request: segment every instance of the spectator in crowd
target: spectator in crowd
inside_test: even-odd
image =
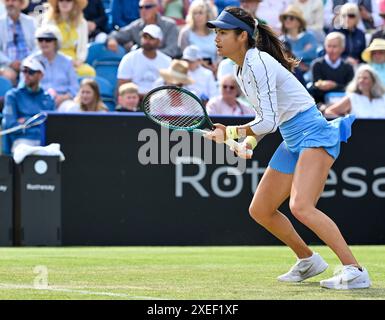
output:
[[[324,102],[325,94],[331,92],[344,92],[346,87],[354,77],[354,71],[352,66],[341,58],[342,53],[345,48],[345,36],[338,32],[333,32],[326,35],[324,47],[326,52],[324,56],[315,60],[312,66],[312,71],[313,85],[310,91],[316,102]]]
[[[0,75],[5,76],[15,84],[20,70],[21,61],[35,50],[35,40],[34,36],[35,32],[35,24],[33,18],[21,13],[22,8],[28,3],[24,0],[1,0],[5,3],[6,12],[5,16],[0,17]]]
[[[49,24],[57,26],[60,31],[62,38],[62,45],[61,52],[71,57],[78,76],[95,76],[96,74],[94,69],[85,62],[88,52],[88,26],[82,12],[87,4],[87,0],[49,0],[49,7],[43,19],[42,25]]]
[[[354,78],[347,88],[347,96],[331,106],[320,108],[326,116],[336,116],[345,115],[350,113],[356,115],[357,118],[380,118],[385,119],[385,88],[381,85],[381,81],[373,68],[365,64],[359,67],[356,72]]]
[[[23,87],[11,89],[5,96],[5,103],[3,111],[3,116],[2,125],[3,129],[7,129],[23,123],[34,115],[42,111],[51,111],[55,110],[55,105],[53,100],[49,94],[44,92],[44,91],[40,86],[40,82],[44,74],[44,67],[40,61],[32,57],[28,57],[22,62],[21,71],[25,78]],[[8,135],[8,137],[12,153],[18,144],[25,144],[33,146],[40,146],[41,134],[39,126],[28,129],[24,131],[19,131]]]
[[[378,27],[382,24],[381,18],[379,15],[379,6],[377,0],[361,0],[357,1],[345,0],[326,0],[325,7],[324,6],[325,14],[325,26],[329,27],[329,26],[338,28],[340,11],[341,7],[346,4],[351,3],[358,5],[360,16],[358,23],[358,28],[364,31],[368,30],[372,30]],[[338,26],[333,26],[335,22]]]
[[[379,14],[382,19],[383,22],[382,23],[375,31],[372,36],[371,41],[371,43],[374,39],[379,38],[385,39],[385,0],[380,0],[379,5]]]
[[[210,7],[205,0],[196,0],[191,3],[186,19],[186,25],[180,32],[178,42],[179,47],[183,50],[189,45],[195,45],[199,47],[201,51],[204,66],[210,69],[215,73],[217,68],[217,50],[215,44],[215,33],[210,29],[206,25],[209,20],[214,18]]]
[[[111,5],[112,27],[117,30],[128,25],[134,21],[140,18],[139,11],[139,0],[112,0]]]
[[[380,79],[383,86],[385,86],[385,39],[380,39],[378,38],[373,40],[369,47],[364,50],[362,54],[362,59],[373,67],[373,68],[377,73]]]
[[[225,7],[230,6],[234,6],[239,7],[240,5],[240,1],[238,0],[215,0],[214,3],[216,5],[218,12],[219,15]]]
[[[108,26],[108,18],[105,12],[105,9],[102,0],[88,0],[88,5],[83,9],[84,18],[86,19],[88,27],[88,36],[90,42],[94,41],[99,42],[105,42],[107,38]]]
[[[90,78],[84,78],[81,82],[79,91],[74,100],[75,105],[67,110],[69,112],[106,112],[109,110],[102,101],[98,84],[94,79]]]
[[[324,23],[324,7],[323,0],[293,0],[293,4],[301,10],[306,21],[307,26],[307,30],[313,32],[316,38],[318,43],[323,43],[325,36],[324,29],[323,31]]]
[[[281,34],[282,26],[281,22],[279,18],[280,16],[292,2],[292,0],[283,0],[279,1],[275,0],[264,0],[260,2],[258,7],[257,14],[258,18],[263,20],[267,22],[267,23],[277,34]]]
[[[193,45],[184,48],[182,59],[188,62],[188,74],[195,82],[187,87],[188,90],[193,91],[201,100],[205,105],[209,99],[217,95],[218,92],[217,87],[217,83],[212,72],[206,68],[202,67],[201,62],[201,58],[202,58],[200,50],[197,46]]]
[[[227,75],[222,78],[220,85],[220,95],[212,98],[207,102],[206,108],[209,115],[218,115],[241,116],[255,116],[255,112],[253,108],[249,107],[238,101],[238,97],[240,96],[241,92],[239,87],[234,76],[232,75]]]
[[[300,64],[299,66],[302,72],[307,72],[311,63],[317,56],[317,41],[314,35],[306,30],[306,22],[300,9],[292,5],[291,5],[280,15],[280,19],[282,23],[282,34],[281,39],[289,43],[291,47],[291,50],[295,57],[301,60]]]
[[[138,88],[135,84],[131,82],[132,83],[126,83],[120,86],[118,92],[118,104],[116,107],[116,111],[125,112],[132,112],[141,111],[139,110],[139,106],[140,98]]]
[[[44,25],[37,29],[36,33],[36,37],[40,51],[32,55],[41,62],[42,62],[45,67],[44,77],[42,79],[40,83],[41,87],[52,96],[55,101],[56,106],[59,110],[68,108],[68,104],[73,104],[73,99],[77,94],[79,87],[76,72],[73,66],[71,58],[59,52],[61,45],[61,34],[57,27],[53,25]]]
[[[346,3],[341,7],[340,12],[340,28],[336,28],[332,31],[338,31],[345,35],[346,42],[345,49],[342,56],[351,64],[355,66],[362,62],[361,55],[366,46],[366,41],[365,34],[362,30],[358,28],[358,23],[360,19],[360,13],[359,8],[356,4],[350,3]]]
[[[177,25],[182,25],[186,22],[184,20],[188,10],[190,4],[190,0],[161,0],[162,9],[163,15],[164,16],[174,19]]]
[[[141,42],[141,32],[146,25],[154,24],[160,27],[163,32],[163,38],[159,48],[162,52],[170,57],[175,57],[181,54],[177,44],[178,34],[178,30],[175,21],[170,18],[161,16],[159,13],[159,6],[157,0],[141,0],[139,4],[141,18],[136,20],[118,31],[115,31],[110,34],[107,45],[110,50],[117,51],[119,44],[125,47],[126,51],[130,51],[134,44],[139,46]]]
[[[170,65],[171,58],[163,53],[158,49],[163,39],[163,35],[162,31],[158,25],[146,25],[141,34],[141,48],[137,50],[127,53],[123,58],[119,65],[118,72],[118,82],[119,88],[123,83],[132,82],[138,86],[141,97],[149,91],[154,88],[154,82],[159,78],[159,69],[166,68]]]
[[[190,85],[194,83],[194,81],[188,74],[188,63],[185,61],[177,59],[173,59],[170,65],[167,69],[159,69],[160,77],[156,82],[156,86],[168,85],[172,85],[186,88]]]

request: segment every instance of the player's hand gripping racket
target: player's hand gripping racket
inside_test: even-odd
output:
[[[203,130],[206,126],[210,130],[214,130],[215,128],[199,98],[187,90],[176,86],[161,86],[150,91],[144,98],[142,104],[144,112],[149,119],[158,124],[173,130],[184,130],[196,132],[202,134],[206,134],[209,130]],[[234,140],[228,138],[225,142],[230,148],[240,153],[245,153],[251,156],[254,152],[251,150],[246,148]]]
[[[45,122],[47,118],[47,114],[45,112],[41,112],[31,117],[22,124],[2,131],[0,131],[0,136],[2,136],[11,133],[21,130],[25,130],[34,126],[37,126]]]

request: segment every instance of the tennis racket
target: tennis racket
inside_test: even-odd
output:
[[[43,112],[41,112],[31,117],[22,124],[2,131],[0,131],[0,136],[6,135],[20,130],[25,130],[32,127],[37,126],[45,122],[47,118],[47,113]]]
[[[183,130],[190,131],[201,134],[205,134],[215,128],[199,98],[186,89],[174,86],[161,86],[150,91],[144,98],[142,104],[143,110],[146,116],[152,121],[160,125],[173,130]],[[253,151],[244,147],[233,139],[229,139],[224,142],[232,149],[251,156]],[[209,129],[203,130],[207,127]]]

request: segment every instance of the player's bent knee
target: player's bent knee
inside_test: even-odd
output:
[[[249,213],[252,218],[258,223],[262,225],[267,223],[270,219],[273,213],[267,210],[262,206],[261,206],[253,204],[249,206]]]
[[[298,220],[302,222],[305,222],[308,218],[312,211],[313,206],[304,201],[300,199],[291,199],[289,203],[289,206],[292,213],[294,217]]]

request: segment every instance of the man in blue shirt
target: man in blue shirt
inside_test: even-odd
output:
[[[24,60],[21,67],[21,71],[25,78],[23,87],[12,89],[6,94],[4,107],[2,125],[3,129],[7,129],[21,124],[34,115],[42,111],[51,111],[55,110],[55,103],[49,94],[45,93],[40,86],[40,82],[44,74],[44,67],[42,63],[36,59],[29,57]],[[17,145],[22,144],[26,144],[34,146],[40,145],[41,135],[40,127],[36,126],[28,129],[24,131],[20,131],[4,136],[3,145],[3,153],[13,152]]]

